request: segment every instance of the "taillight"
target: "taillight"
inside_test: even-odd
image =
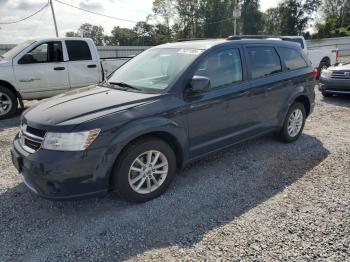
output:
[[[313,73],[314,80],[315,79],[317,79],[319,74],[318,68],[314,68]]]
[[[340,60],[339,59],[339,50],[337,50],[336,53],[336,61]]]

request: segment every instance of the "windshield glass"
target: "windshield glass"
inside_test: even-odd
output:
[[[1,58],[8,60],[12,59],[14,57],[25,48],[27,47],[35,41],[29,40],[24,42],[20,44],[11,49],[7,52],[1,55]]]
[[[123,83],[137,88],[143,91],[162,91],[169,87],[182,71],[188,67],[198,56],[203,50],[193,49],[167,48],[157,48],[153,49],[150,49],[144,52],[132,59],[112,74],[108,80],[111,83]]]

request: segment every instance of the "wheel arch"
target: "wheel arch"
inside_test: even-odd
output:
[[[322,58],[320,64],[321,66],[321,63],[328,63],[326,64],[331,65],[331,59],[327,56],[326,56]]]
[[[186,144],[187,142],[185,130],[181,128],[174,122],[168,119],[145,119],[138,123],[130,124],[121,129],[124,131],[118,133],[112,143],[106,157],[110,158],[110,164],[106,175],[107,181],[111,185],[113,169],[120,159],[121,154],[125,151],[127,147],[131,144],[147,137],[155,137],[167,143],[174,151],[176,158],[177,167],[181,168],[185,165],[187,157],[186,154]]]
[[[294,100],[294,102],[298,102],[304,105],[307,118],[309,116],[311,109],[311,104],[309,98],[305,95],[301,95],[297,96]]]
[[[20,94],[12,84],[6,81],[2,80],[0,80],[0,86],[3,86],[7,88],[13,92],[16,96],[18,99],[22,100],[21,94]]]

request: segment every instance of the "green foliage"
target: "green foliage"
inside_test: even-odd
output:
[[[67,32],[66,35],[68,37],[85,37],[93,39],[93,40],[97,46],[99,46],[104,44],[104,30],[102,26],[100,26],[92,25],[88,23],[83,23],[78,30],[78,32]]]
[[[263,29],[263,13],[259,11],[259,0],[244,0],[241,9],[241,17],[242,29],[242,33],[246,35],[250,35],[259,34]]]

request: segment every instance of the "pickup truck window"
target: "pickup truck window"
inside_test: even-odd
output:
[[[61,42],[47,42],[39,45],[34,48],[20,59],[18,63],[21,64],[44,63],[53,62],[59,62],[63,61],[63,57],[62,46]]]
[[[195,75],[202,76],[209,78],[211,83],[211,88],[215,88],[220,87],[231,84],[237,82],[242,81],[243,77],[242,71],[242,67],[240,55],[238,49],[231,49],[229,50],[221,51],[210,55],[201,63]]]
[[[263,77],[272,75],[277,73],[282,72],[282,68],[281,64],[280,59],[275,49],[271,47],[248,47],[248,55],[250,63],[251,69],[251,75],[253,79],[255,79]]]
[[[70,61],[77,61],[88,60],[92,60],[92,58],[89,46],[88,45],[85,41],[77,40],[68,40],[66,41],[65,41]]]
[[[303,57],[302,57],[300,53],[293,49],[289,48],[278,48],[278,51],[284,61],[286,65],[288,70],[293,70],[302,68],[307,67],[307,64]]]
[[[171,48],[153,48],[147,50],[135,57],[125,64],[112,74],[108,81],[112,83],[115,82],[122,82],[144,91],[158,91],[165,90],[177,77],[185,69],[201,54],[203,50],[195,49]]]

